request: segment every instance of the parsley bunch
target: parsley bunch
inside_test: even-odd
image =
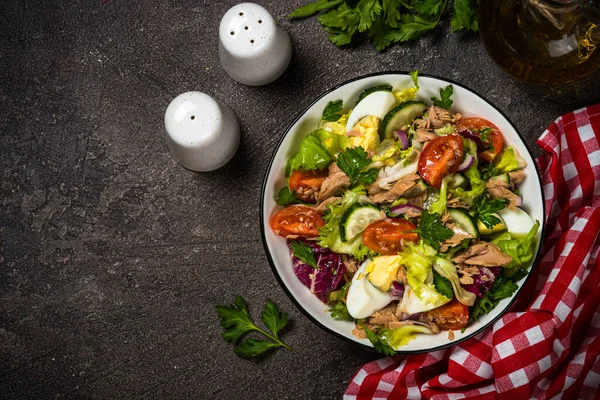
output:
[[[447,0],[318,0],[293,11],[288,17],[293,18],[304,18],[323,11],[327,11],[317,16],[318,20],[330,36],[329,40],[338,46],[350,44],[355,33],[366,33],[372,40],[377,50],[381,51],[393,43],[404,42],[417,39],[437,26],[447,7]],[[453,31],[478,31],[477,12],[480,0],[454,0],[451,26]]]
[[[261,314],[261,318],[266,327],[270,330],[270,333],[258,327],[253,321],[248,311],[246,301],[240,296],[236,296],[234,304],[227,306],[217,306],[216,309],[219,316],[221,325],[224,329],[222,336],[227,341],[232,342],[237,344],[234,353],[242,357],[249,358],[261,355],[268,350],[273,348],[282,347],[292,351],[291,347],[281,341],[279,337],[279,332],[288,324],[288,314],[280,311],[278,307],[270,300],[268,300]],[[253,331],[255,331],[271,340],[266,341],[249,338],[242,341],[243,336]]]

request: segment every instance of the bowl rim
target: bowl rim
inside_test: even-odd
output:
[[[402,75],[409,76],[409,71],[403,71],[393,70],[391,71],[382,71],[358,76],[344,81],[326,90],[314,99],[287,125],[272,154],[264,176],[260,194],[260,228],[263,245],[270,266],[280,286],[298,309],[311,321],[326,332],[371,352],[377,352],[374,348],[347,337],[324,325],[311,315],[292,294],[283,281],[276,267],[267,244],[265,233],[264,198],[269,176],[276,156],[284,140],[294,125],[322,98],[341,87],[358,80],[384,75]],[[418,350],[395,350],[397,355],[410,355],[426,353],[450,348],[475,337],[492,325],[506,313],[510,310],[522,290],[528,282],[539,263],[545,238],[545,215],[540,224],[541,233],[539,245],[535,257],[528,274],[504,310],[486,324],[469,334],[457,340],[435,347]],[[437,79],[460,87],[473,93],[501,114],[515,131],[520,139],[532,160],[535,160],[522,135],[505,113],[481,94],[465,85],[448,78],[444,78],[436,75],[419,72],[419,77],[425,77]],[[545,207],[545,199],[542,178],[536,166],[534,165],[540,189],[541,205]]]

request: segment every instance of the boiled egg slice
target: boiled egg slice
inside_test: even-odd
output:
[[[371,261],[366,259],[353,277],[352,282],[349,288],[346,300],[346,305],[349,313],[353,318],[358,319],[365,318],[387,306],[393,300],[392,295],[387,292],[382,292],[373,286],[369,281],[365,272],[367,266]]]
[[[506,226],[509,233],[516,238],[526,236],[530,231],[535,224],[532,218],[525,211],[518,207],[516,207],[513,209],[506,208],[497,212],[498,214],[504,222]]]
[[[395,107],[395,98],[392,93],[385,91],[377,91],[367,96],[357,104],[355,108],[352,111],[348,119],[346,126],[346,131],[351,131],[358,122],[366,116],[374,116],[382,120],[394,105]]]

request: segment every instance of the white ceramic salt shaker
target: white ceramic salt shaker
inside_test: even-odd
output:
[[[231,108],[205,93],[192,91],[184,93],[176,97],[169,105],[165,114],[165,124],[168,143],[171,154],[176,161],[187,169],[204,172],[214,170],[226,164],[234,155],[238,147],[240,139],[240,130],[238,120]]]
[[[267,10],[261,6],[253,3],[241,3],[228,10],[221,20],[219,34],[219,56],[222,65],[227,74],[240,83],[250,86],[261,86],[272,82],[282,75],[289,65],[292,54],[291,40],[287,32],[281,28],[277,22]]]

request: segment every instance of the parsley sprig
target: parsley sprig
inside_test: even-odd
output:
[[[371,163],[365,150],[361,147],[356,147],[347,149],[339,153],[337,161],[338,167],[349,177],[352,186],[356,184],[362,184],[367,185],[373,183],[378,176],[379,170],[375,168],[365,170],[366,167],[371,164]]]
[[[483,195],[475,199],[474,206],[475,210],[477,214],[477,217],[487,228],[492,229],[496,225],[502,221],[499,218],[493,214],[505,208],[508,202],[506,199],[490,199],[487,195]]]
[[[264,324],[269,329],[270,333],[258,327],[253,321],[248,311],[246,302],[240,295],[235,298],[234,304],[227,306],[218,305],[216,309],[219,316],[221,325],[224,330],[222,337],[227,341],[237,344],[233,352],[242,357],[249,358],[258,356],[270,349],[281,347],[293,352],[291,347],[281,341],[279,337],[279,332],[288,324],[288,314],[280,311],[278,307],[271,300],[267,300],[266,304],[261,314],[261,318]],[[266,341],[249,338],[242,340],[245,335],[253,331],[257,332],[271,340]]]
[[[433,282],[436,290],[441,294],[450,300],[454,297],[454,293],[453,288],[449,280],[438,273],[434,269],[433,274]]]
[[[298,241],[291,241],[290,243],[293,252],[295,256],[306,264],[316,269],[321,270],[317,263],[312,248],[308,244]]]
[[[446,87],[439,90],[440,94],[440,98],[434,97],[430,97],[434,105],[446,109],[450,109],[453,103],[451,97],[453,93],[453,87],[451,84]]]
[[[419,226],[415,231],[432,246],[435,250],[439,251],[440,247],[440,244],[453,235],[452,230],[444,226],[440,218],[440,214],[436,213],[430,213],[425,209],[422,214]]]
[[[515,281],[504,276],[500,276],[494,283],[490,290],[483,297],[476,300],[469,314],[469,322],[478,320],[483,315],[487,314],[495,308],[502,299],[511,297],[514,292],[519,288]]]
[[[282,206],[286,206],[291,204],[295,204],[300,202],[295,191],[290,189],[288,186],[286,186],[279,190],[276,200],[276,204]]]
[[[289,18],[305,18],[320,12],[325,12],[318,16],[318,20],[329,35],[329,40],[337,46],[342,46],[351,43],[356,34],[364,33],[369,36],[377,49],[381,51],[393,43],[404,42],[417,39],[437,27],[448,6],[448,0],[318,0],[292,11]],[[480,0],[454,0],[451,26],[453,31],[468,31],[477,32],[478,28],[477,19],[477,11]]]
[[[343,100],[335,100],[337,101],[332,101],[327,104],[323,112],[322,119],[323,121],[334,122],[338,121],[342,115],[343,105]]]
[[[397,354],[395,350],[383,339],[379,337],[376,333],[365,327],[363,329],[367,336],[369,340],[373,345],[376,350],[381,353],[388,356],[392,356]]]

